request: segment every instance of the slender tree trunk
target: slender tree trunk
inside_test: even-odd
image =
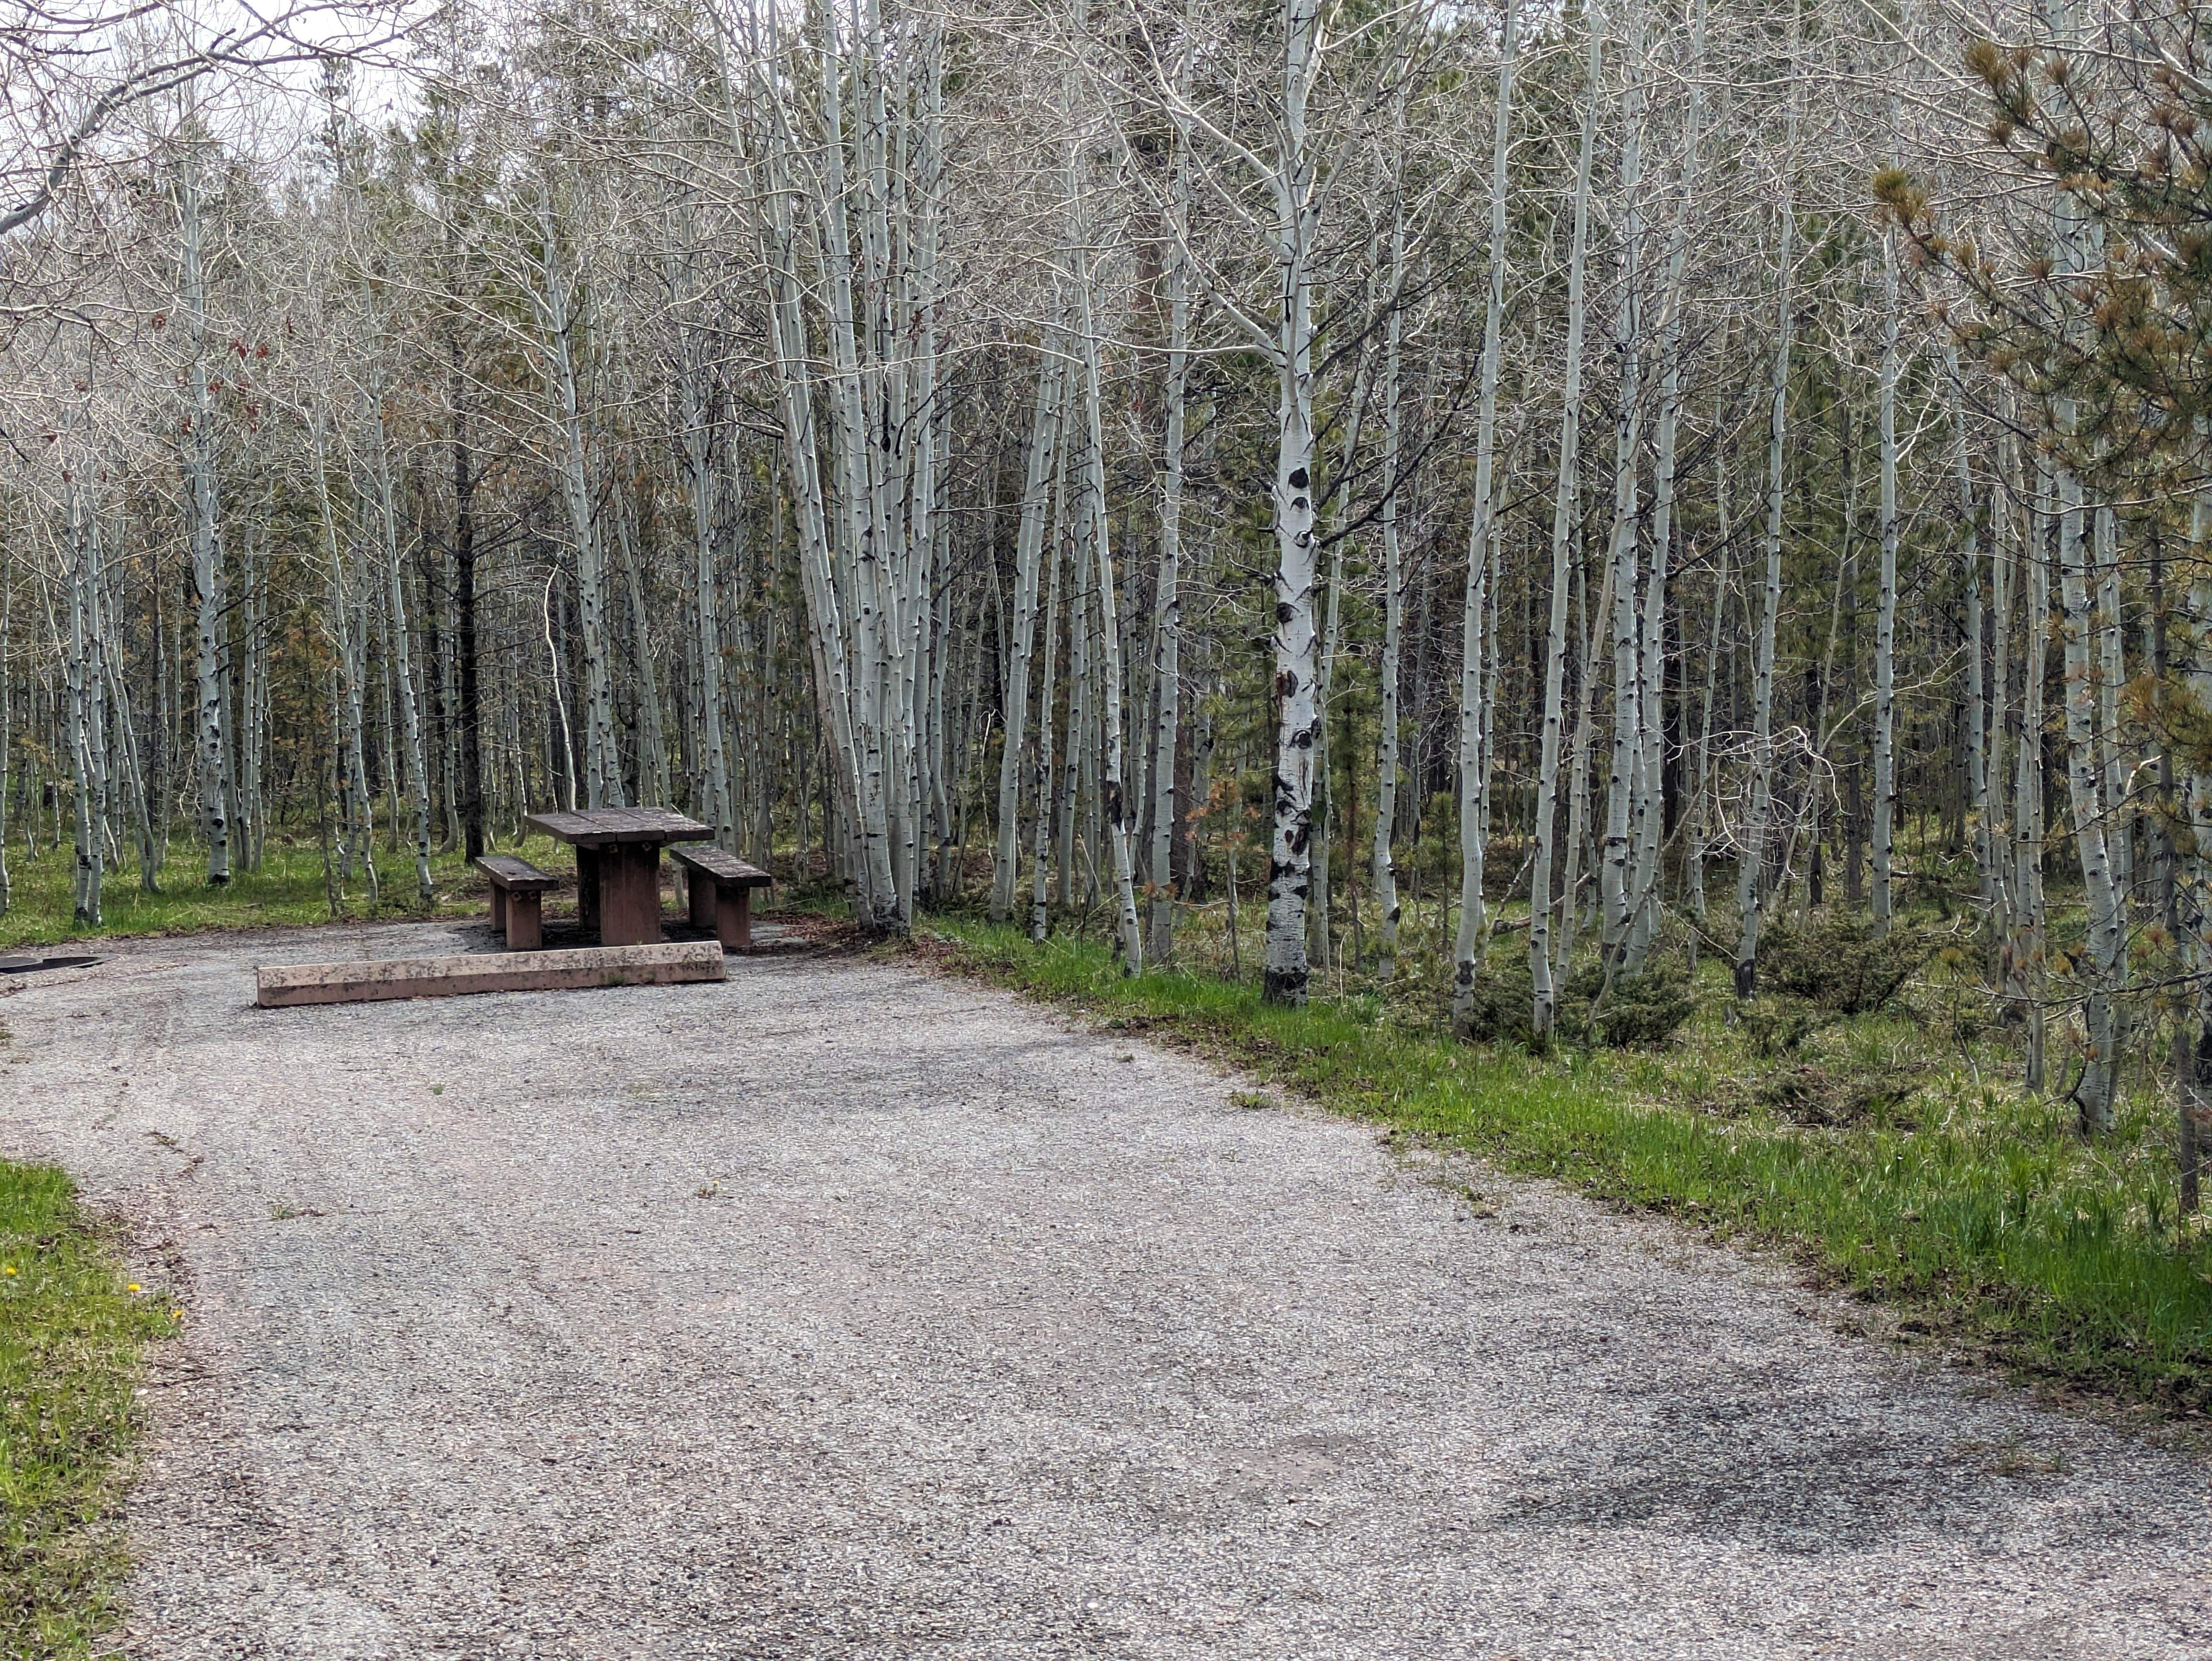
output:
[[[1048,551],[1041,556],[1049,562],[1048,595],[1044,611],[1043,660],[1038,703],[1038,729],[1033,753],[1034,814],[1030,932],[1032,941],[1042,945],[1048,936],[1049,922],[1048,872],[1053,812],[1054,743],[1053,738],[1056,658],[1061,608],[1062,549],[1067,507],[1068,446],[1061,445],[1058,458],[1048,532]]]
[[[398,529],[398,520],[380,397],[373,395],[366,422],[386,588],[386,649],[398,712],[414,827],[414,848],[419,904],[428,908],[434,899],[430,866],[431,803],[426,753],[411,670],[411,654]]]
[[[1503,18],[1493,125],[1489,206],[1489,247],[1468,571],[1462,618],[1462,652],[1458,716],[1458,748],[1461,873],[1459,921],[1454,947],[1452,1025],[1457,1037],[1471,1037],[1476,984],[1482,970],[1486,937],[1484,883],[1488,827],[1485,769],[1491,713],[1481,678],[1486,644],[1486,587],[1496,501],[1495,462],[1498,395],[1503,344],[1503,307],[1506,266],[1508,161],[1518,46],[1517,6],[1509,0]],[[1383,956],[1389,962],[1397,942],[1398,903],[1389,842],[1395,801],[1397,639],[1402,590],[1395,510],[1401,421],[1399,404],[1399,315],[1394,306],[1387,366],[1386,430],[1392,498],[1384,526],[1388,571],[1385,692],[1388,797],[1377,799],[1376,886],[1382,910]],[[1554,776],[1557,759],[1556,705],[1561,689],[1557,668],[1547,672],[1547,739]],[[1549,824],[1545,826],[1541,870],[1532,903],[1532,924],[1548,897]],[[1554,546],[1554,629],[1564,628],[1565,573]],[[1403,283],[1403,209],[1394,220],[1393,282]],[[1586,128],[1577,213],[1585,214],[1590,139]],[[1579,330],[1570,335],[1578,370]],[[1577,249],[1585,227],[1577,217]]]
[[[1533,861],[1529,951],[1533,984],[1532,1031],[1540,1043],[1553,1030],[1556,1001],[1552,965],[1552,884],[1562,731],[1570,559],[1577,509],[1589,193],[1601,75],[1602,9],[1594,4],[1585,15],[1588,62],[1572,210],[1572,236],[1568,266],[1566,335],[1558,477],[1552,528],[1551,600],[1544,673],[1544,696]],[[1494,170],[1492,216],[1497,223],[1498,176]],[[1575,899],[1571,887],[1563,902],[1570,910]]]
[[[478,641],[474,469],[458,332],[448,334],[451,398],[450,443],[454,502],[454,551],[458,642],[462,810],[465,857],[472,861],[483,854],[488,845],[482,764],[484,745]]]
[[[1040,356],[1020,520],[1017,532],[1013,630],[1006,672],[994,874],[989,916],[1000,922],[1012,915],[1018,874],[1020,778],[1026,756],[1029,680],[1037,624],[1040,563],[1043,555],[1060,440],[1064,361],[1056,339],[1048,338]],[[1042,792],[1036,795],[1036,812],[1049,818],[1049,797]]]
[[[1894,738],[1895,709],[1895,650],[1899,543],[1896,410],[1900,312],[1894,228],[1885,229],[1882,244],[1884,332],[1878,391],[1880,543],[1875,672],[1873,758],[1875,779],[1871,843],[1873,929],[1886,934],[1893,921],[1892,860],[1898,789]]]
[[[1661,848],[1665,825],[1665,614],[1676,489],[1677,447],[1680,411],[1680,332],[1690,210],[1701,186],[1698,159],[1705,67],[1705,9],[1701,0],[1693,10],[1685,117],[1680,198],[1670,234],[1659,336],[1662,368],[1651,541],[1651,568],[1644,599],[1640,654],[1642,694],[1639,770],[1634,799],[1635,864],[1628,891],[1629,919],[1622,967],[1631,975],[1642,971],[1656,934],[1660,913]]]
[[[1310,976],[1304,916],[1310,891],[1314,755],[1322,715],[1317,701],[1316,569],[1310,252],[1318,225],[1313,161],[1307,149],[1306,99],[1318,44],[1321,0],[1285,0],[1285,49],[1280,141],[1273,187],[1278,308],[1278,439],[1273,501],[1278,563],[1275,576],[1274,682],[1278,709],[1272,794],[1272,825],[1263,995],[1270,1003],[1303,1005]]]
[[[1167,273],[1169,315],[1163,443],[1159,562],[1155,595],[1155,721],[1152,765],[1152,798],[1150,861],[1150,953],[1155,963],[1164,964],[1172,957],[1176,893],[1172,873],[1176,808],[1175,779],[1181,713],[1182,524],[1191,303],[1187,243],[1190,228],[1188,134],[1178,130],[1170,191],[1172,220]],[[1188,51],[1182,60],[1187,76]]]
[[[1741,921],[1734,975],[1736,995],[1747,1000],[1755,992],[1757,952],[1764,904],[1764,881],[1774,790],[1773,709],[1777,621],[1781,605],[1785,449],[1789,364],[1794,324],[1792,285],[1795,223],[1792,192],[1799,106],[1793,92],[1789,102],[1778,233],[1777,324],[1768,429],[1767,519],[1764,545],[1765,577],[1754,652],[1751,782],[1738,876],[1738,906]]]
[[[1638,472],[1642,433],[1640,253],[1641,250],[1641,153],[1644,113],[1642,0],[1628,0],[1628,45],[1623,69],[1623,131],[1620,177],[1622,205],[1620,265],[1613,320],[1615,356],[1620,362],[1613,520],[1608,551],[1613,595],[1611,618],[1613,716],[1600,879],[1602,914],[1602,951],[1609,974],[1626,950],[1636,788],[1642,756],[1642,697],[1638,610],[1640,512]]]
[[[217,886],[228,885],[232,871],[223,722],[224,696],[217,654],[224,620],[221,520],[215,444],[215,412],[209,362],[196,159],[189,144],[184,153],[176,196],[181,229],[182,294],[191,356],[187,373],[191,407],[181,456],[197,619],[196,739],[200,825],[208,849],[208,882]]]
[[[2087,975],[2083,1011],[2087,1044],[2083,1073],[2075,1093],[2084,1130],[2108,1131],[2114,1123],[2117,1032],[2112,998],[2124,974],[2120,901],[2107,840],[2094,686],[2091,660],[2093,622],[2089,581],[2091,514],[2077,477],[2062,469],[2057,477],[2060,587],[2063,623],[2069,798],[2087,905]]]

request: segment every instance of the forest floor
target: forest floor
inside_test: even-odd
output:
[[[249,1005],[254,962],[483,946],[482,927],[425,924],[121,943],[96,967],[30,977],[9,998],[0,1152],[64,1165],[94,1205],[130,1220],[139,1278],[183,1329],[149,1354],[151,1443],[127,1516],[137,1560],[123,1645],[142,1661],[215,1656],[1423,1657],[2212,1657],[2200,1578],[2212,1533],[2203,1459],[1845,1331],[1849,1310],[1781,1266],[1265,1095],[1254,1081],[912,964],[825,949],[732,959],[727,983],[259,1012]]]

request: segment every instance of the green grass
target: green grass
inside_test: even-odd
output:
[[[55,1168],[0,1162],[0,1654],[14,1657],[85,1656],[117,1613],[117,1594],[129,1561],[117,1513],[141,1421],[135,1396],[144,1347],[181,1319],[157,1287],[135,1293],[126,1283],[112,1241],[82,1214],[68,1177]]]
[[[261,871],[238,871],[225,886],[207,884],[204,851],[185,836],[176,837],[156,894],[143,892],[135,861],[109,875],[104,887],[102,926],[81,930],[73,917],[74,858],[70,848],[45,848],[34,859],[18,844],[9,850],[11,902],[0,920],[0,950],[99,937],[188,933],[369,920],[483,914],[485,887],[459,852],[434,855],[431,864],[436,904],[427,914],[417,905],[413,861],[380,843],[376,853],[382,891],[373,901],[362,871],[336,883],[337,907],[334,914],[319,843],[312,834],[270,837]],[[501,843],[502,851],[519,851],[548,870],[573,872],[573,851],[547,837],[533,837],[525,845]]]
[[[956,915],[931,918],[927,930],[957,967],[1079,1007],[1114,1026],[1186,1042],[1336,1110],[1480,1156],[1510,1171],[1559,1179],[1613,1204],[1669,1214],[1720,1237],[1746,1238],[1788,1249],[1828,1282],[1895,1307],[1905,1337],[1926,1336],[2030,1377],[2190,1417],[2212,1405],[2212,1235],[2177,1223],[2170,1142],[2153,1092],[2130,1101],[2118,1132],[2091,1146],[2071,1133],[2072,1109],[1991,1082],[2002,1059],[1940,985],[1916,989],[1896,1012],[1824,1025],[1785,1056],[1761,1058],[1711,963],[1698,983],[1699,1013],[1664,1050],[1530,1055],[1513,1046],[1472,1047],[1444,1036],[1434,974],[1381,988],[1356,983],[1298,1011],[1277,1008],[1218,974],[1155,970],[1125,979],[1103,940],[1060,936],[1037,947],[1020,931]],[[1841,1127],[1793,1123],[1762,1088],[1780,1072],[1811,1068],[1823,1079],[1887,1071],[1909,1080],[1904,1097]]]

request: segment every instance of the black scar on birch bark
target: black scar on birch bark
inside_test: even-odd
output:
[[[1286,602],[1279,601],[1277,610],[1277,620],[1279,624],[1286,624],[1291,622],[1295,615],[1293,608]],[[1291,672],[1285,670],[1284,674],[1287,675]],[[1295,675],[1291,677],[1295,684]]]
[[[1310,481],[1310,477],[1306,469],[1302,467],[1293,469],[1288,477],[1288,482],[1292,489],[1302,491],[1306,489]]]
[[[1267,970],[1263,995],[1266,1001],[1277,1003],[1297,1002],[1302,999],[1310,977],[1308,970],[1300,968],[1288,970]]]

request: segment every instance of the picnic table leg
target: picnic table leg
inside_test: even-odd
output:
[[[740,885],[719,885],[720,896],[716,916],[717,938],[726,951],[749,947],[751,942],[750,914],[750,886]]]
[[[597,932],[600,922],[600,895],[599,849],[578,843],[575,849],[577,879],[577,913],[580,928],[586,934]]]
[[[536,891],[526,893],[517,892],[507,897],[505,935],[509,951],[530,951],[538,949],[542,944],[542,895]]]
[[[659,846],[649,844],[610,844],[598,850],[599,943],[607,946],[659,943],[662,940],[659,884]]]
[[[504,934],[507,927],[507,897],[506,891],[495,882],[490,887],[490,922],[495,932]]]
[[[694,927],[703,929],[719,929],[717,910],[718,885],[711,873],[694,868],[688,872],[689,918]]]

